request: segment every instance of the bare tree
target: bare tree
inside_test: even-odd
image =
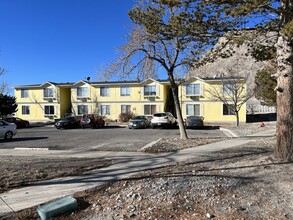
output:
[[[155,73],[163,71],[167,74],[169,80],[174,102],[181,138],[186,140],[187,134],[183,122],[181,109],[178,96],[178,82],[175,78],[176,74],[182,74],[182,70],[187,69],[192,65],[194,65],[200,56],[217,41],[218,37],[222,35],[230,25],[228,21],[223,21],[221,15],[213,12],[209,7],[205,7],[201,4],[201,0],[142,0],[139,5],[130,10],[129,15],[134,25],[129,34],[127,44],[120,48],[120,56],[108,70],[113,73],[120,73],[120,76],[127,77],[131,76],[140,79],[149,77],[156,78]]]
[[[0,94],[8,94],[10,91],[10,89],[7,83],[8,82],[2,81],[0,83]],[[5,69],[1,67],[0,68],[0,76],[5,74]]]
[[[239,126],[239,112],[244,104],[252,97],[254,96],[255,92],[255,88],[248,90],[246,84],[248,77],[244,77],[239,75],[240,69],[239,71],[240,66],[235,65],[235,68],[228,68],[225,73],[222,74],[220,79],[222,82],[222,86],[213,86],[209,89],[207,91],[210,95],[212,99],[223,102],[226,111],[230,112],[230,114],[235,114],[236,118],[236,125]]]

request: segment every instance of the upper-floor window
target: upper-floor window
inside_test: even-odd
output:
[[[121,86],[120,91],[120,95],[123,96],[130,96],[130,87],[128,86]]]
[[[186,85],[186,95],[189,96],[200,95],[201,93],[201,89],[200,84],[196,83],[198,84],[190,84]]]
[[[86,105],[79,105],[77,106],[78,114],[78,115],[87,114],[88,114],[88,106]]]
[[[200,116],[200,104],[187,104],[186,107],[186,115],[193,115]]]
[[[121,105],[121,113],[130,113],[131,111],[131,105]]]
[[[226,95],[231,95],[235,92],[236,88],[235,86],[236,86],[235,82],[231,81],[224,81],[223,84],[223,94]]]
[[[77,97],[81,98],[86,97],[88,97],[88,87],[77,87]]]
[[[55,114],[55,110],[54,106],[50,105],[46,105],[48,106],[44,106],[45,114],[46,115],[54,115]]]
[[[156,96],[156,85],[145,85],[144,88],[144,96]]]
[[[46,87],[48,88],[44,88],[43,93],[43,97],[46,98],[54,98],[54,89],[51,87]]]
[[[100,87],[100,95],[101,97],[105,97],[109,96],[109,92],[110,94],[109,89],[110,91],[109,87]]]
[[[235,115],[235,113],[234,106],[231,104],[223,104],[223,115]]]
[[[28,89],[21,89],[21,98],[28,98]]]

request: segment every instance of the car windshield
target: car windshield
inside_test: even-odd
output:
[[[132,119],[145,119],[145,116],[137,116]]]
[[[187,119],[192,120],[200,120],[203,119],[199,116],[188,116]]]
[[[165,117],[166,115],[166,113],[158,113],[154,114],[154,117]]]
[[[71,120],[75,117],[69,116],[68,116],[63,119],[67,120]]]

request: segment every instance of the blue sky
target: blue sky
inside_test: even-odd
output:
[[[125,36],[127,32],[127,27],[132,24],[128,16],[128,11],[134,6],[134,0],[0,0],[1,11],[0,14],[0,66],[5,68],[7,71],[5,75],[0,77],[0,81],[5,81],[12,87],[19,85],[35,84],[42,83],[46,81],[61,82],[73,82],[84,79],[89,76],[93,81],[97,80],[97,71],[104,65],[110,62],[117,55],[115,50],[125,42]]]

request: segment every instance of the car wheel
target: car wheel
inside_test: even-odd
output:
[[[6,132],[6,133],[4,137],[5,140],[11,140],[13,136],[13,133],[10,131]]]

